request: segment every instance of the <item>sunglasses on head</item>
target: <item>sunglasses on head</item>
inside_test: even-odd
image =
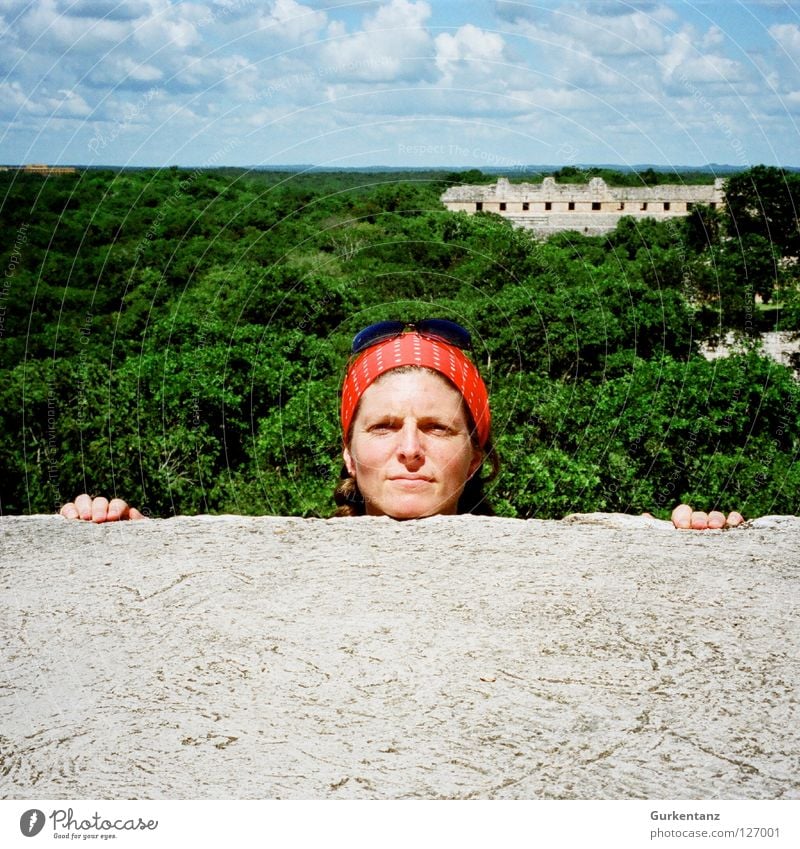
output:
[[[457,323],[444,319],[424,319],[418,322],[384,321],[371,325],[361,331],[354,337],[352,345],[352,354],[357,354],[374,345],[399,336],[408,331],[414,331],[421,336],[445,342],[463,350],[472,351],[471,335],[467,330]]]

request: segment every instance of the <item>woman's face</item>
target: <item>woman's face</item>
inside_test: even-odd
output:
[[[344,460],[349,473],[354,477],[365,502],[367,515],[386,515],[399,519],[416,518],[438,514],[456,514],[459,498],[467,481],[479,468],[484,454],[471,443],[463,401],[460,394],[449,382],[428,370],[416,369],[411,371],[389,371],[363,393],[352,427],[350,443],[344,451]]]

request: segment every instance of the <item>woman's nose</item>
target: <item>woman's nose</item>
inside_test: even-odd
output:
[[[398,453],[405,458],[421,458],[423,455],[422,445],[419,431],[415,424],[409,424],[403,426],[398,435]]]

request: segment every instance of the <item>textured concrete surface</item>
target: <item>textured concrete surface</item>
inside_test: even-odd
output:
[[[4,798],[800,798],[799,658],[800,519],[782,517],[727,532],[678,532],[656,521],[595,514],[556,522],[456,517],[401,523],[386,519],[307,520],[288,518],[197,517],[99,526],[53,517],[0,518],[0,615],[2,622],[0,681],[0,795]]]

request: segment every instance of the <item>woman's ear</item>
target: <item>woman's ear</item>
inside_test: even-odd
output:
[[[348,448],[346,446],[343,450],[343,459],[348,472],[351,477],[355,479],[355,464],[352,456]]]

